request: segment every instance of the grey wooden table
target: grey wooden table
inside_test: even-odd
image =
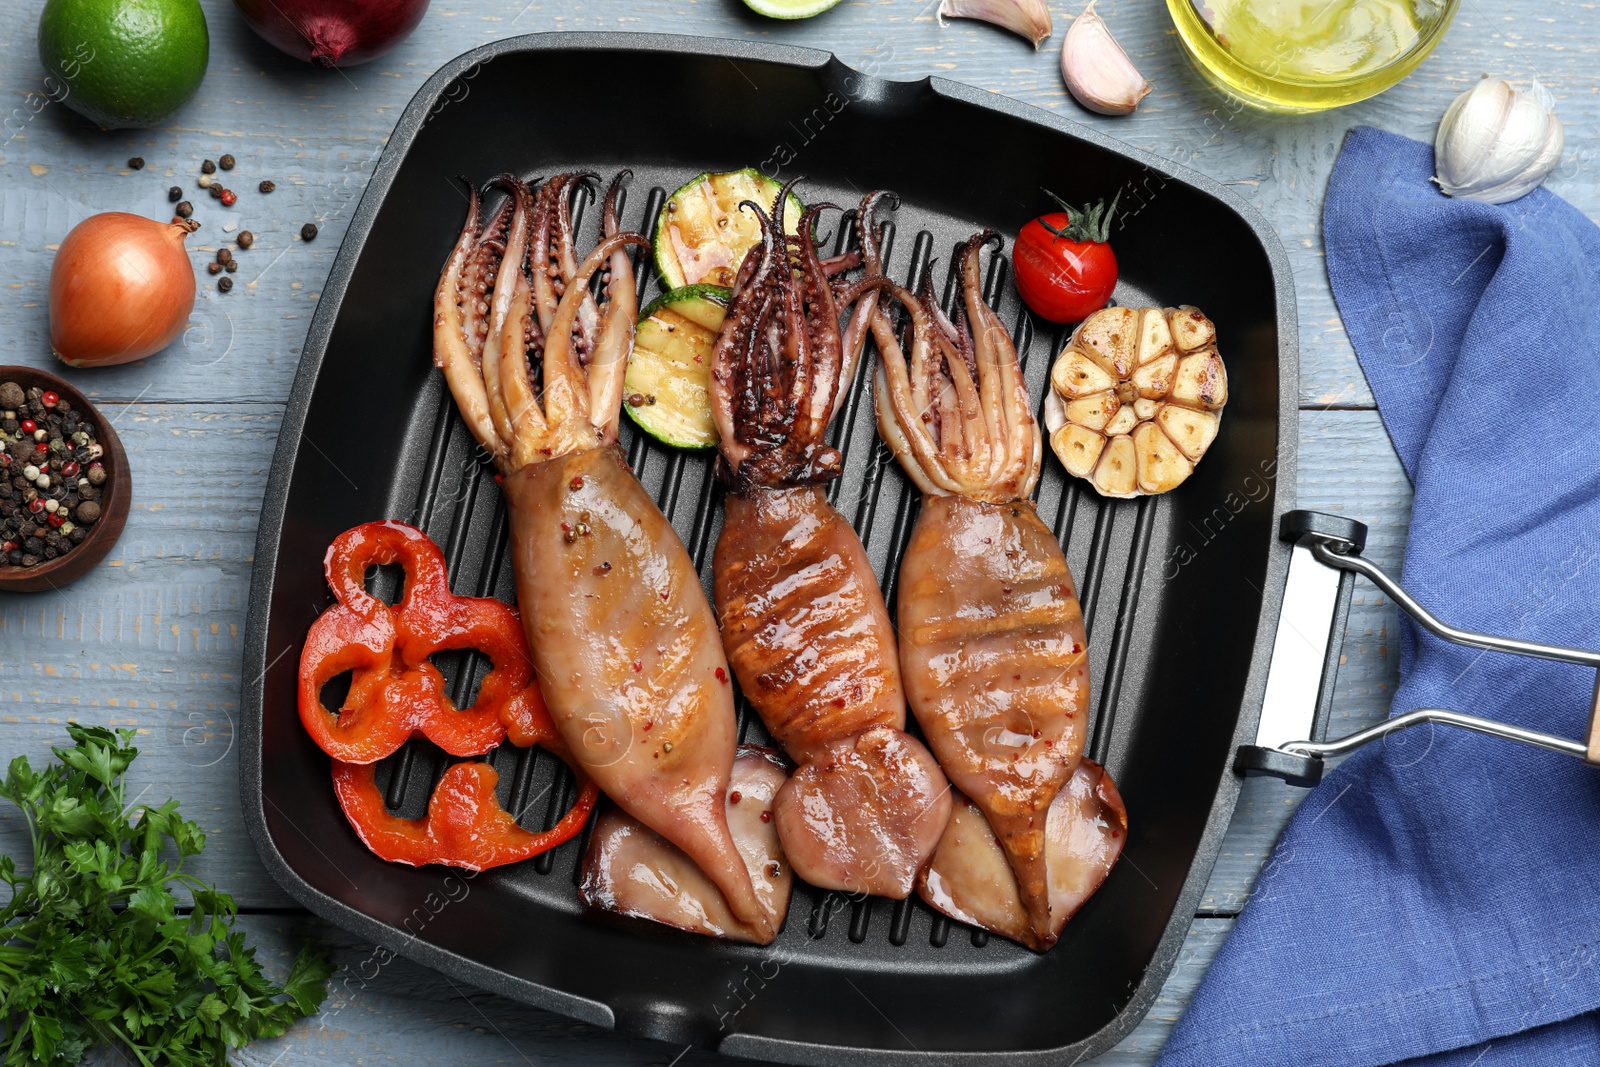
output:
[[[607,29],[769,39],[829,49],[851,64],[894,79],[939,74],[1036,104],[1202,170],[1229,184],[1276,225],[1295,272],[1302,344],[1300,503],[1349,514],[1372,525],[1371,558],[1399,565],[1411,496],[1337,316],[1322,263],[1320,212],[1326,179],[1346,129],[1368,123],[1427,140],[1446,103],[1485,71],[1515,79],[1540,78],[1559,99],[1570,151],[1549,184],[1592,217],[1600,212],[1600,184],[1593,165],[1600,122],[1600,21],[1586,0],[1468,0],[1444,42],[1410,79],[1382,97],[1326,115],[1285,119],[1242,109],[1212,93],[1185,62],[1162,3],[1103,0],[1100,9],[1155,89],[1132,118],[1108,119],[1083,113],[1063,91],[1055,48],[1076,3],[1054,2],[1059,31],[1041,52],[980,23],[938,24],[928,0],[848,0],[823,17],[790,25],[749,16],[735,0],[438,0],[415,36],[381,61],[342,73],[309,70],[261,44],[222,0],[204,0],[213,35],[211,67],[197,100],[159,130],[103,134],[49,98],[33,42],[39,0],[0,4],[0,87],[8,110],[0,153],[0,362],[50,366],[45,299],[52,252],[68,229],[90,213],[116,209],[162,217],[168,184],[192,185],[200,160],[231,152],[241,161],[232,183],[245,193],[228,218],[258,237],[226,297],[204,283],[189,332],[169,352],[134,366],[69,375],[116,423],[130,453],[136,489],[131,517],[117,550],[94,574],[58,593],[0,598],[0,758],[45,756],[68,720],[138,728],[145,753],[134,770],[134,789],[175,796],[210,836],[197,872],[235,894],[266,957],[285,959],[306,936],[323,940],[346,969],[323,1016],[238,1056],[238,1062],[291,1065],[325,1062],[708,1063],[720,1057],[613,1034],[461,987],[401,960],[371,972],[372,949],[299,911],[260,866],[241,824],[232,736],[241,690],[242,631],[257,517],[278,424],[306,329],[353,207],[400,110],[431,71],[466,48],[509,35],[559,29]],[[1252,887],[1299,794],[1271,783],[1249,782],[1180,961],[1154,1011],[1101,1063],[1149,1065]],[[1335,728],[1349,730],[1383,716],[1396,678],[1392,607],[1364,586],[1356,594],[1338,682]],[[203,227],[189,243],[197,264],[225,240],[224,211],[198,200]],[[17,822],[0,812],[0,850],[15,854],[27,845]],[[567,106],[583,87],[550,88],[552,106]],[[322,228],[310,245],[295,236],[306,220]],[[279,185],[269,198],[252,192],[263,177]],[[134,154],[149,161],[141,173],[125,168]]]

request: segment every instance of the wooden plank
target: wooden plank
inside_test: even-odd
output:
[[[337,967],[326,1006],[318,1016],[303,1021],[280,1040],[261,1042],[231,1057],[241,1067],[306,1067],[329,1064],[451,1064],[460,1067],[532,1063],[547,1067],[578,1067],[599,1062],[624,1067],[702,1067],[750,1063],[700,1050],[619,1034],[524,1005],[452,981],[307,916],[252,915],[241,919],[270,975],[282,979],[300,945],[312,939],[329,951]],[[1151,1012],[1116,1048],[1094,1062],[1101,1067],[1141,1067],[1151,1062],[1224,938],[1229,921],[1203,918],[1189,932],[1170,980]],[[112,1053],[87,1061],[96,1067],[124,1064]]]
[[[246,906],[287,906],[291,903],[259,866],[243,828],[237,793],[237,755],[231,749],[242,678],[243,631],[257,516],[282,407],[246,404],[204,407],[142,404],[106,407],[132,458],[134,497],[127,527],[107,561],[73,586],[47,593],[5,597],[0,603],[0,753],[42,759],[66,738],[61,724],[68,719],[138,729],[143,754],[135,767],[130,796],[150,788],[153,797],[178,796],[185,812],[208,832],[209,848],[197,861],[196,874],[226,887]],[[0,805],[0,850],[15,856],[26,847],[26,837],[10,805]]]

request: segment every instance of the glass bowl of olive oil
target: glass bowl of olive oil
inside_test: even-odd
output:
[[[1177,29],[1191,57],[1221,89],[1253,105],[1279,112],[1317,111],[1352,103],[1386,91],[1415,69],[1432,50],[1453,20],[1459,0],[1166,0]]]

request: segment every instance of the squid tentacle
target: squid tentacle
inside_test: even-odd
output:
[[[561,285],[563,293],[572,285],[579,266],[574,240],[575,234],[572,217],[573,199],[600,179],[594,172],[576,172],[565,176],[567,180],[566,188],[559,193],[554,203],[556,218],[555,234],[557,241],[555,251],[561,275]],[[577,348],[581,358],[586,355],[593,341],[598,323],[598,309],[591,293],[582,297],[576,321],[576,329],[579,340]]]
[[[713,349],[709,385],[710,406],[721,440],[722,457],[734,469],[738,469],[753,452],[751,435],[759,426],[760,404],[752,378],[753,350],[766,330],[772,299],[772,284],[782,260],[773,241],[762,241],[749,250],[737,273],[733,295]],[[765,217],[760,205],[746,200],[740,206],[753,211],[759,220]]]
[[[885,204],[892,210],[898,208],[900,201],[896,193],[885,190],[875,190],[865,195],[856,213],[856,230],[861,260],[867,277],[884,275],[881,247],[881,231],[875,216],[879,204]],[[842,340],[843,364],[840,375],[842,383],[854,381],[870,330],[870,323],[877,313],[879,294],[875,289],[856,302],[845,328]],[[851,303],[841,298],[841,306]]]
[[[915,400],[911,366],[926,365],[932,327],[925,310],[910,292],[880,276],[882,292],[887,292],[910,313],[909,342],[913,353],[908,361],[903,344],[881,309],[872,319],[873,338],[879,354],[875,377],[875,407],[879,431],[912,479],[925,494],[944,495],[961,492],[962,482],[949,471],[946,458],[933,436]]]
[[[874,398],[880,434],[922,492],[1002,503],[1029,497],[1038,480],[1043,442],[1031,409],[1015,345],[996,312],[983,300],[980,262],[983,249],[1000,244],[999,235],[985,229],[958,246],[956,253],[959,295],[953,320],[942,311],[927,277],[916,294],[892,283],[878,286],[910,314],[907,342],[903,344],[885,313],[881,295],[863,317],[870,295],[858,302],[846,336],[852,339],[861,315],[860,344],[869,330],[879,352]],[[857,212],[869,279],[883,276],[872,212],[885,194],[871,193]]]
[[[991,468],[993,451],[989,434],[977,431],[980,427],[987,428],[981,397],[974,381],[975,365],[969,337],[947,319],[935,298],[930,277],[925,279],[920,298],[934,326],[935,342],[943,353],[944,369],[954,393],[954,403],[941,408],[944,440],[960,441],[960,455],[967,468],[985,473]]]
[[[481,359],[482,348],[489,328],[489,292],[494,283],[504,251],[513,208],[512,198],[505,197],[482,229],[476,246],[469,255],[462,273],[460,301],[463,317],[463,330],[475,361]],[[473,187],[469,199],[469,217],[477,213],[470,203],[481,203],[482,194]]]
[[[843,358],[834,285],[812,235],[819,214],[836,206],[818,203],[803,212],[796,235],[786,234],[783,221],[793,180],[780,190],[769,210],[750,200],[740,205],[756,217],[763,239],[747,253],[736,274],[732,299],[713,351],[710,390],[712,413],[721,437],[722,473],[739,488],[812,485],[838,476],[843,457],[823,440],[839,391]]]
[[[862,251],[858,247],[823,259],[819,262],[823,271],[829,278],[834,278],[862,265],[864,261]]]
[[[550,455],[590,450],[616,438],[616,424],[620,414],[620,389],[616,394],[617,404],[607,411],[591,410],[588,374],[575,355],[572,333],[589,280],[614,253],[630,244],[648,246],[648,240],[640,233],[625,231],[603,239],[580,265],[557,310],[544,353],[544,416],[548,423],[548,431],[538,436],[524,435],[516,440],[514,466],[538,462]],[[618,357],[609,357],[625,363],[626,351]],[[631,347],[632,329],[625,331]]]
[[[490,324],[482,355],[482,377],[488,401],[488,408],[501,444],[496,454],[503,456],[516,438],[516,420],[512,412],[512,404],[521,408],[522,398],[515,395],[508,404],[505,386],[510,377],[502,371],[501,362],[509,350],[514,364],[526,360],[521,294],[526,282],[523,266],[527,253],[532,195],[526,183],[508,173],[494,179],[491,185],[507,190],[511,195],[513,211],[505,248],[495,280],[490,302]]]
[[[771,292],[778,306],[768,326],[768,344],[760,354],[758,375],[763,399],[762,433],[769,448],[792,428],[793,413],[809,380],[810,358],[800,297],[793,280],[792,259],[784,225],[784,210],[792,181],[783,186],[776,198],[770,216],[760,211],[758,205],[750,204],[763,233],[763,243],[776,250],[779,265],[773,278]]]
[[[1004,240],[992,230],[984,230],[970,238],[965,247],[961,273],[965,310],[970,322],[973,349],[981,374],[985,366],[993,365],[995,371],[998,406],[1003,428],[1004,465],[996,474],[990,488],[1014,494],[1009,499],[1029,498],[1038,480],[1042,456],[1042,438],[1029,401],[1017,351],[997,312],[983,299],[978,260],[984,247],[994,245],[997,253]]]
[[[481,447],[492,454],[499,453],[501,443],[488,408],[488,402],[481,376],[482,342],[476,320],[470,311],[480,299],[467,267],[480,247],[483,234],[479,212],[478,190],[469,184],[469,208],[466,221],[448,260],[434,296],[434,363],[443,371],[463,418]]]
[[[834,204],[820,203],[811,206],[802,217],[797,254],[804,326],[809,332],[809,343],[814,356],[810,374],[813,379],[800,395],[804,413],[797,432],[811,440],[820,440],[832,416],[840,387],[843,364],[842,337],[838,326],[839,314],[834,291],[816,247],[810,237],[815,219],[825,210],[838,210]]]
[[[557,283],[561,275],[560,265],[553,260],[552,239],[556,216],[553,206],[560,182],[560,177],[545,182],[539,189],[534,211],[529,255],[536,316],[542,336],[547,334],[561,296]]]
[[[597,319],[593,346],[587,354],[589,395],[588,404],[591,421],[603,445],[615,444],[618,432],[618,421],[615,415],[619,411],[624,388],[627,361],[632,349],[638,313],[638,296],[633,264],[628,249],[629,242],[623,242],[611,253],[605,267],[604,300]],[[602,211],[601,234],[603,239],[611,239],[621,233],[619,214],[623,185],[633,172],[626,169],[616,175],[606,195]]]
[[[575,187],[590,176],[578,174],[556,175],[535,190],[514,175],[501,175],[487,185],[510,193],[485,223],[480,216],[481,193],[471,188],[468,214],[435,293],[434,357],[473,435],[505,473],[559,455],[613,445],[617,439],[625,366],[633,345],[637,307],[637,286],[629,247],[649,247],[644,235],[620,229],[619,213],[624,172],[611,184],[602,213],[602,239],[581,263],[573,262],[568,203]],[[604,269],[605,283],[598,301],[588,283]],[[593,315],[588,332],[582,324],[587,312]]]

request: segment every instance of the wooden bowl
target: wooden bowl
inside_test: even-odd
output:
[[[103,447],[102,462],[108,472],[107,490],[101,496],[102,513],[100,519],[88,527],[89,531],[83,542],[64,555],[29,568],[0,563],[0,592],[40,592],[60,587],[78,579],[103,560],[117,542],[126,524],[131,502],[131,475],[126,453],[111,423],[71,384],[55,375],[36,368],[20,366],[0,366],[0,382],[17,382],[25,391],[35,387],[54,392],[71,403],[76,411],[87,415],[95,427],[97,440]]]

